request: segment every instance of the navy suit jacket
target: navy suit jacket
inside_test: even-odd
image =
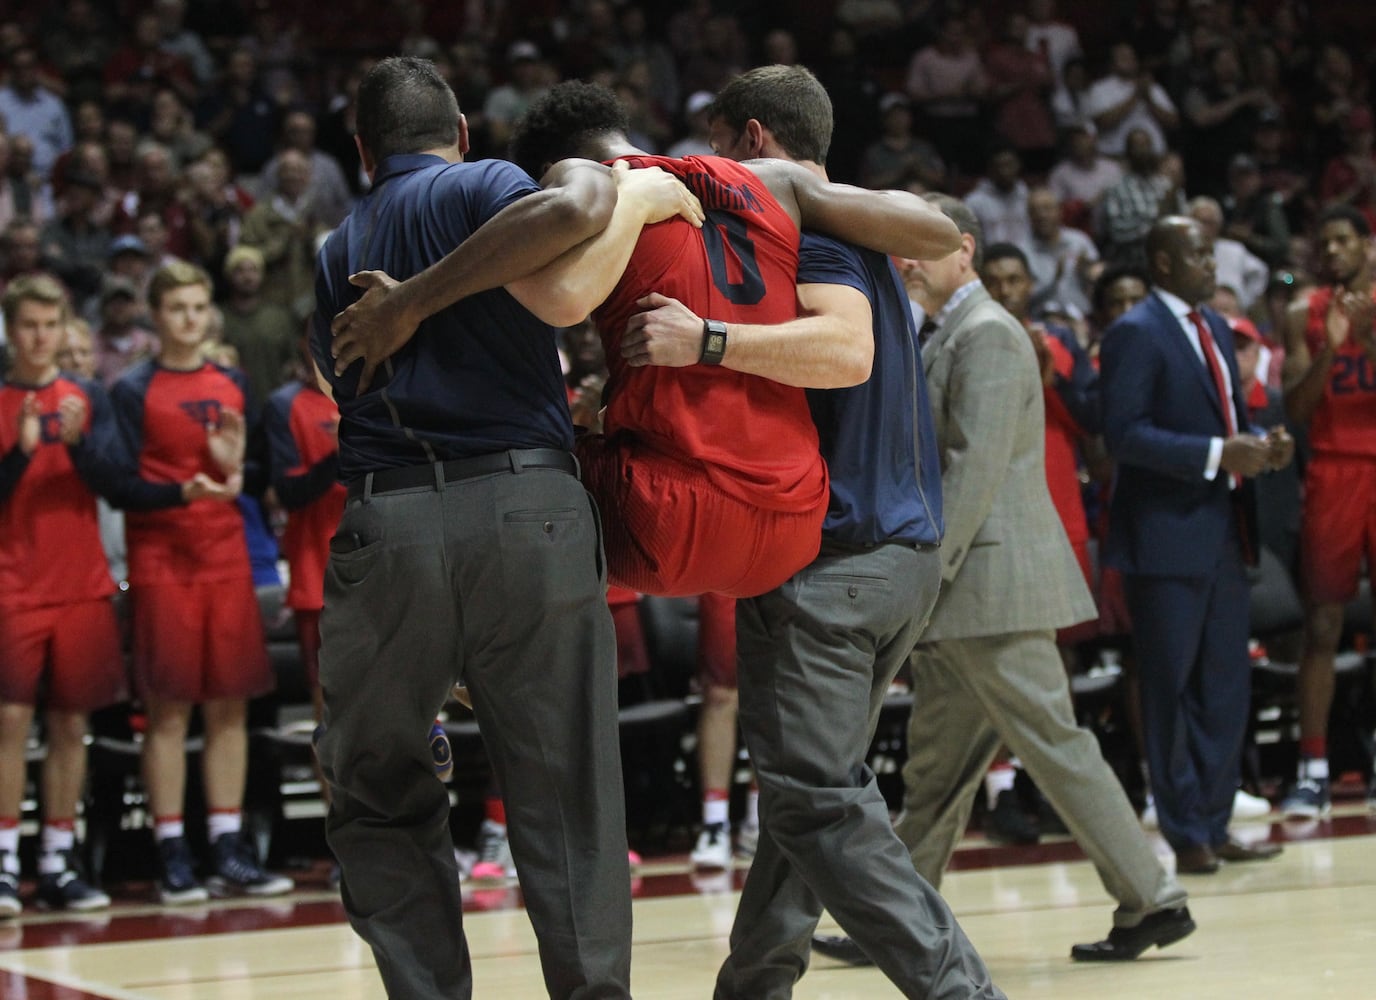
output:
[[[1233,496],[1227,474],[1220,469],[1212,481],[1204,477],[1211,438],[1227,438],[1225,419],[1211,375],[1167,305],[1153,293],[1108,328],[1101,349],[1101,385],[1106,443],[1118,466],[1110,513],[1110,528],[1104,560],[1124,572],[1149,576],[1211,576],[1218,571],[1230,530],[1241,526],[1243,552],[1256,552],[1254,491],[1250,479]],[[1202,313],[1230,373],[1237,428],[1249,429],[1248,411],[1241,394],[1232,333],[1224,319],[1206,308]]]

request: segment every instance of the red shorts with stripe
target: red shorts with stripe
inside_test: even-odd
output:
[[[697,660],[698,675],[704,688],[714,687],[734,690],[737,686],[736,626],[736,599],[717,594],[702,594],[698,602],[699,622]]]
[[[197,703],[218,699],[246,699],[269,692],[274,686],[261,615],[251,578],[143,586],[132,590],[134,671],[139,693],[173,701]]]
[[[1306,469],[1304,504],[1301,531],[1301,570],[1305,594],[1311,602],[1322,604],[1344,603],[1356,594],[1360,578],[1362,558],[1366,556],[1372,569],[1376,570],[1376,459],[1349,458],[1315,455]]]
[[[37,705],[41,691],[47,708],[71,712],[87,712],[116,703],[128,696],[118,625],[112,602],[106,598],[62,605],[20,610],[0,608],[0,703]]]
[[[609,572],[612,583],[643,593],[664,596],[691,596],[713,592],[732,597],[752,597],[774,589],[813,561],[819,551],[821,526],[826,514],[826,496],[815,510],[798,513],[766,510],[727,494],[711,483],[698,466],[625,440],[611,442],[599,435],[580,437],[575,449],[582,469],[582,480],[600,507]]]

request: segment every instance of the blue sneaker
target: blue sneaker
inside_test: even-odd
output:
[[[162,840],[158,844],[162,873],[158,886],[160,901],[167,906],[205,902],[209,897],[207,890],[195,876],[193,857],[184,837],[174,837]]]
[[[1281,811],[1287,818],[1310,819],[1318,819],[1327,818],[1331,812],[1329,780],[1305,777],[1298,780],[1282,803]]]
[[[435,773],[441,782],[448,783],[453,774],[454,766],[452,747],[446,732],[441,723],[437,720],[430,728],[429,742]]]

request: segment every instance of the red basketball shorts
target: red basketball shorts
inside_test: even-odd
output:
[[[709,480],[698,465],[622,440],[612,443],[602,436],[581,437],[576,447],[584,483],[600,507],[611,582],[647,594],[680,597],[716,592],[730,597],[752,597],[772,590],[813,561],[819,551],[821,526],[826,513],[825,497],[817,509],[800,513],[766,510],[723,492]]]
[[[110,599],[97,599],[70,604],[23,610],[0,608],[0,702],[36,706],[45,674],[47,679],[45,703],[48,708],[71,712],[87,712],[121,701],[127,693],[117,620]]]
[[[265,632],[257,600],[250,578],[144,586],[133,589],[133,625],[134,671],[140,693],[172,701],[199,703],[209,700],[251,698],[273,689],[274,681],[266,650]]]
[[[1359,581],[1363,554],[1376,569],[1376,459],[1346,458],[1316,455],[1306,469],[1304,505],[1301,532],[1301,568],[1305,594],[1311,602],[1322,604],[1344,603],[1356,594]]]

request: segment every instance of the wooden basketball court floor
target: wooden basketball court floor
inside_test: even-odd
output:
[[[1186,878],[1198,929],[1189,939],[1125,965],[1081,965],[1068,961],[1069,945],[1102,937],[1110,925],[1112,905],[1078,848],[1063,838],[1032,848],[995,848],[972,834],[961,847],[942,890],[1009,998],[1113,998],[1250,998],[1376,1000],[1376,816],[1355,800],[1336,809],[1332,820],[1300,826],[1265,821],[1237,827],[1243,838],[1269,838],[1287,845],[1276,861],[1227,866],[1215,875]],[[172,911],[148,904],[148,887],[115,887],[116,905],[107,914],[85,919],[33,910],[0,925],[0,999],[26,1000],[375,1000],[384,996],[367,949],[350,931],[336,896],[325,888],[323,866],[288,897],[267,902],[234,900]],[[649,860],[636,876],[633,991],[640,1000],[705,1000],[724,954],[743,873],[692,873],[682,856]],[[514,885],[487,883],[465,887],[465,923],[474,957],[475,994],[480,998],[538,998],[544,996],[534,940]],[[845,968],[818,957],[794,993],[801,1000],[856,1000],[899,995],[877,970]],[[1171,865],[1169,849],[1157,838],[1156,850]],[[836,927],[824,916],[823,931]]]

